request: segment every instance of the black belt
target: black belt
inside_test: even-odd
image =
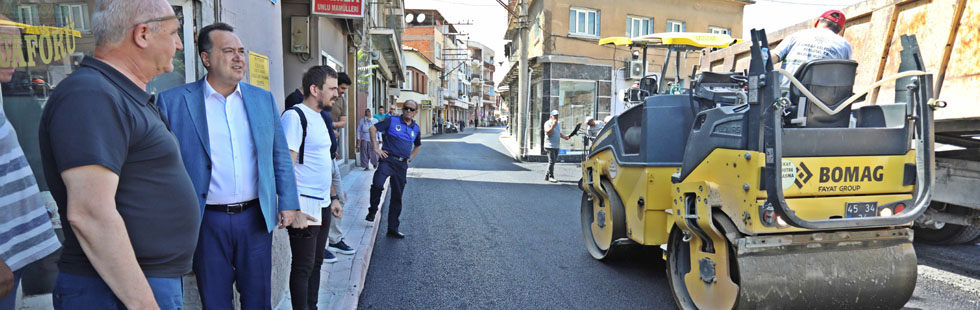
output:
[[[254,205],[259,205],[259,199],[253,199],[253,200],[245,202],[230,204],[207,204],[205,207],[206,210],[224,212],[228,214],[235,214],[240,213],[244,211],[250,207]]]
[[[388,155],[387,158],[388,158],[403,162],[408,163],[409,159],[408,158],[404,158],[397,156],[392,155]]]

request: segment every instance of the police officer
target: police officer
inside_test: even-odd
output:
[[[373,222],[381,201],[381,196],[386,179],[390,177],[391,198],[388,215],[388,235],[400,239],[406,236],[399,231],[399,218],[402,206],[401,198],[406,184],[408,163],[416,156],[420,149],[421,143],[419,126],[413,119],[417,111],[418,104],[413,100],[409,100],[404,103],[401,116],[391,115],[369,128],[372,144],[380,159],[371,188],[370,204],[366,221]],[[383,149],[379,148],[376,133],[383,130],[385,132]]]

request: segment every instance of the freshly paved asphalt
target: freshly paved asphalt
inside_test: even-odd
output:
[[[575,186],[581,172],[575,163],[558,164],[556,168],[557,184],[543,181],[545,163],[516,163],[499,141],[502,128],[480,128],[475,132],[470,129],[461,134],[445,134],[423,139],[422,151],[412,164],[404,197],[401,231],[409,235],[405,240],[391,239],[384,234],[387,217],[385,211],[358,308],[366,309],[673,309],[674,303],[666,279],[664,265],[657,250],[636,249],[605,263],[592,259],[585,250],[579,219],[581,191]],[[946,282],[920,277],[915,293],[905,309],[980,309],[980,296],[960,289]],[[937,247],[917,245],[921,264],[980,281],[980,268],[976,262],[980,254],[979,246]]]

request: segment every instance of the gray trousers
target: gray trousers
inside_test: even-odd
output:
[[[332,186],[340,198],[339,203],[343,206],[346,200],[346,196],[344,192],[343,193],[342,179],[337,161],[333,160]],[[340,227],[341,223],[341,218],[332,218],[330,222],[328,238],[330,244],[335,244],[343,240],[343,233]],[[333,215],[326,215],[329,216]]]
[[[554,177],[554,166],[557,161],[559,150],[558,148],[546,148],[547,153],[548,157],[548,163],[549,163],[547,172],[546,177]]]

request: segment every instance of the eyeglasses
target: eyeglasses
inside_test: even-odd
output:
[[[404,109],[408,111],[413,112],[418,111],[416,110],[418,109],[414,108],[405,107]]]
[[[160,22],[172,20],[181,19],[183,16],[181,14],[178,14],[174,15],[162,17],[150,19],[136,24],[134,26],[136,25],[145,24],[156,22]]]

